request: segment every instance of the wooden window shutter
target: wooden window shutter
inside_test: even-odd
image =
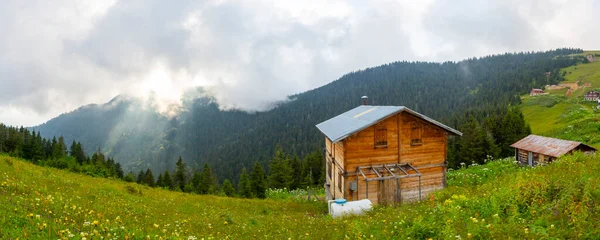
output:
[[[387,129],[383,126],[379,124],[375,126],[374,139],[374,147],[377,148],[386,147],[388,146],[387,137]]]
[[[423,126],[422,123],[418,122],[416,122],[412,124],[411,131],[411,145],[421,145],[423,144],[422,139]]]

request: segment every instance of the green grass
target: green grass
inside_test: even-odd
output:
[[[555,120],[562,114],[563,114],[570,105],[564,102],[556,103],[550,107],[545,107],[549,104],[533,104],[527,100],[524,100],[524,104],[521,105],[521,110],[527,122],[530,126],[533,133],[543,135],[549,132],[554,130],[559,129],[566,127],[566,123],[559,123]],[[541,97],[545,97],[549,95],[544,96],[538,96]]]
[[[326,215],[326,203],[279,199],[253,200],[188,194],[155,189],[111,179],[96,178],[30,164],[22,160],[0,155],[0,232],[0,239],[32,238],[36,239],[77,238],[100,239],[100,237],[118,239],[130,238],[139,239],[246,239],[251,238],[302,239],[401,239],[410,238],[415,239],[498,238],[599,238],[600,230],[596,224],[600,219],[600,166],[598,156],[577,155],[561,159],[548,167],[530,168],[518,167],[512,158],[448,172],[448,188],[432,195],[420,203],[406,204],[396,207],[378,207],[366,215],[333,219]]]
[[[567,88],[562,88],[564,89],[560,89],[546,90],[546,91],[551,94],[555,95],[564,96],[568,90]]]
[[[600,62],[596,62],[584,64],[580,64],[562,69],[560,73],[564,72],[568,73],[565,76],[566,82],[574,82],[578,81],[585,82],[589,82],[596,86],[600,86],[600,73],[597,71],[600,66]]]

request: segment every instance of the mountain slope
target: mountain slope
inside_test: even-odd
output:
[[[507,105],[517,105],[520,100],[518,96],[532,88],[560,81],[559,69],[572,65],[582,59],[560,56],[582,52],[576,49],[561,49],[546,52],[506,54],[475,58],[457,62],[432,63],[420,62],[396,62],[347,74],[335,81],[322,87],[303,93],[291,96],[289,101],[281,103],[275,108],[267,112],[248,113],[240,111],[220,111],[214,101],[207,97],[185,100],[183,106],[184,111],[176,118],[169,120],[143,110],[130,110],[145,116],[153,116],[153,121],[138,127],[137,121],[129,119],[137,114],[126,115],[127,111],[120,112],[113,117],[109,114],[77,111],[63,115],[35,128],[41,131],[43,136],[60,135],[81,140],[85,147],[95,149],[97,144],[110,156],[121,162],[125,168],[134,170],[150,168],[155,172],[172,169],[175,161],[180,154],[193,168],[209,162],[219,177],[234,179],[242,167],[249,167],[253,161],[267,162],[278,145],[286,151],[300,156],[322,148],[322,140],[314,125],[360,104],[360,96],[369,95],[371,103],[379,105],[404,105],[456,128],[464,120],[466,112],[477,113],[480,119],[504,110]],[[77,123],[83,126],[74,131],[66,119],[76,119],[75,114],[103,115],[105,127],[85,122]],[[99,133],[92,138],[82,134],[87,129],[97,129]],[[544,72],[552,72],[549,78],[545,78]]]
[[[561,75],[564,75],[565,80],[562,84],[567,84],[574,83],[572,92],[567,95],[567,88],[553,90],[549,90],[550,94],[539,96],[523,96],[523,101],[521,108],[526,120],[530,125],[533,133],[541,135],[583,142],[600,149],[600,116],[596,108],[598,104],[594,101],[584,101],[583,95],[591,90],[600,91],[600,62],[595,62],[578,64],[573,66],[561,69]],[[582,55],[586,55],[593,52],[586,52]]]

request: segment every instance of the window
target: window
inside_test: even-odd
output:
[[[375,148],[386,147],[388,146],[387,137],[387,129],[381,126],[376,126],[375,129],[374,140],[374,144]]]
[[[412,124],[411,133],[411,145],[421,145],[423,144],[422,139],[422,135],[423,127],[421,123],[420,123],[417,122]]]

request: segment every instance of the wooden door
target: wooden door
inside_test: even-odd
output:
[[[383,180],[379,181],[378,190],[378,203],[382,205],[393,205],[399,202],[397,183],[397,179],[390,179],[386,180]]]

